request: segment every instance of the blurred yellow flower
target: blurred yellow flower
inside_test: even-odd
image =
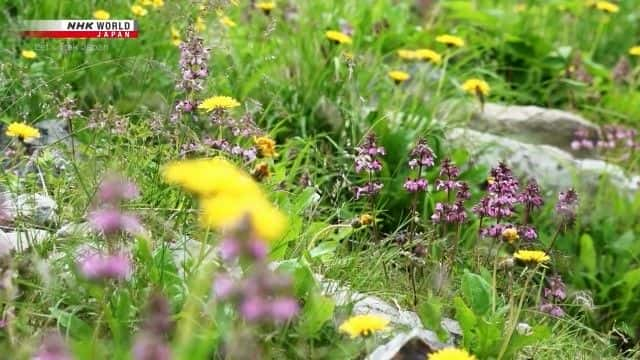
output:
[[[490,87],[487,82],[481,79],[474,78],[466,80],[462,85],[462,89],[466,92],[478,96],[482,95],[483,96],[488,96],[490,92]]]
[[[140,3],[143,6],[148,6],[152,5],[152,0],[141,0]]]
[[[417,55],[416,51],[404,49],[401,49],[397,51],[398,58],[399,57],[404,60],[413,60],[417,59]]]
[[[151,4],[155,9],[160,8],[164,6],[165,5],[164,0],[152,0],[152,4]]]
[[[517,229],[513,228],[507,228],[502,231],[502,238],[509,243],[512,244],[520,238]]]
[[[516,4],[514,8],[515,12],[519,13],[523,12],[527,9],[526,4],[519,3],[521,4]]]
[[[615,13],[619,12],[619,6],[613,3],[606,1],[597,1],[595,4],[596,9],[608,13]]]
[[[275,150],[276,143],[274,140],[266,136],[262,136],[260,137],[255,137],[254,142],[258,150],[259,156],[264,157],[272,157],[277,156],[276,149]]]
[[[253,230],[260,238],[268,241],[277,239],[287,227],[287,219],[267,198],[257,182],[248,174],[224,158],[217,158],[178,161],[167,164],[162,171],[164,180],[168,183],[180,186],[186,190],[200,196],[201,215],[200,220],[203,225],[224,231],[239,225],[244,219],[249,219]],[[268,165],[266,171],[268,173]]]
[[[629,54],[632,55],[636,56],[640,56],[640,46],[634,46],[629,49]]]
[[[436,37],[436,41],[445,45],[453,47],[463,47],[465,44],[465,42],[461,37],[445,34]]]
[[[37,58],[37,54],[35,51],[29,50],[22,50],[21,52],[21,56],[26,59],[31,60],[35,59]]]
[[[550,261],[550,257],[543,251],[531,250],[519,250],[514,254],[514,258],[519,261],[528,264],[537,265],[546,263]]]
[[[233,164],[223,158],[219,157],[218,158],[187,160],[168,163],[161,172],[166,183],[180,186],[184,189],[199,196],[205,197],[216,196],[222,194],[227,194],[237,196],[256,196],[261,193],[261,189],[249,175],[244,173]]]
[[[197,16],[195,22],[194,27],[197,32],[203,32],[205,29],[206,31],[206,25],[204,21],[201,17]]]
[[[272,10],[275,9],[276,5],[274,1],[259,1],[255,3],[255,8],[262,10],[266,15],[269,15]]]
[[[176,46],[178,46],[182,43],[180,31],[176,28],[177,27],[171,26],[170,30],[171,34],[171,43]]]
[[[389,320],[379,315],[371,314],[359,315],[353,316],[341,324],[339,328],[340,332],[346,333],[348,335],[352,338],[369,336],[374,333],[386,330],[389,323]]]
[[[326,38],[333,42],[337,44],[351,44],[353,39],[349,36],[341,32],[332,30],[330,30],[326,32],[325,33]]]
[[[447,347],[434,352],[428,355],[427,360],[476,360],[477,358],[469,353],[463,349],[459,349],[451,347]]]
[[[40,133],[38,129],[28,125],[24,123],[12,122],[7,128],[5,134],[9,137],[16,137],[23,141],[26,141],[40,137]]]
[[[106,20],[110,19],[110,13],[104,10],[100,9],[93,12],[93,17],[98,20]]]
[[[132,5],[131,7],[131,11],[134,16],[146,16],[148,12],[145,8],[139,5]]]
[[[358,220],[360,224],[366,226],[372,224],[374,220],[374,218],[372,215],[368,214],[361,214]]]
[[[204,100],[197,108],[207,111],[220,110],[229,109],[237,107],[241,105],[238,101],[231,97],[227,96],[214,96]]]
[[[404,82],[410,78],[410,76],[407,72],[396,70],[388,72],[388,76],[397,84],[403,83]]]
[[[435,64],[440,64],[442,61],[442,56],[438,53],[430,49],[419,49],[415,51],[417,59],[431,62]]]
[[[260,238],[269,241],[275,240],[285,231],[287,224],[287,219],[278,209],[265,198],[263,194],[245,195],[236,195],[222,194],[219,196],[201,199],[201,221],[204,226],[211,227],[224,231],[238,225],[244,218],[248,216],[251,222],[253,229]]]
[[[228,27],[236,27],[237,25],[230,17],[226,16],[221,16],[220,19],[220,23]]]

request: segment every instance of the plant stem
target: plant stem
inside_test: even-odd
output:
[[[502,344],[497,360],[501,360],[504,356],[507,350],[514,331],[517,325],[521,312],[527,292],[528,286],[533,276],[537,270],[537,266],[533,269],[529,273],[525,282],[515,313],[512,311],[510,315],[513,314],[515,315],[510,316],[509,325],[506,336]]]

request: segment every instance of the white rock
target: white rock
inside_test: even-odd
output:
[[[331,280],[321,280],[320,283],[323,294],[331,297],[337,306],[353,304],[353,315],[370,314],[377,314],[389,319],[391,323],[397,326],[406,326],[410,328],[422,328],[422,323],[418,315],[413,312],[400,309],[398,306],[394,306],[375,296],[369,296],[361,293],[355,292],[344,286],[340,286],[338,282]]]
[[[55,201],[49,196],[42,194],[23,194],[17,195],[6,192],[2,194],[3,203],[2,206],[11,218],[25,217],[31,219],[36,225],[43,225],[53,223],[55,219],[55,213],[58,207]]]
[[[10,251],[20,252],[24,252],[32,246],[40,244],[49,238],[50,236],[49,232],[39,229],[27,229],[23,231],[4,232],[0,233],[0,242],[3,242],[0,246],[0,253],[7,250],[7,246]]]
[[[503,161],[512,168],[517,175],[526,178],[535,178],[544,190],[552,190],[557,191],[578,186],[579,190],[586,191],[596,191],[603,178],[608,178],[613,186],[623,193],[634,194],[640,186],[640,177],[636,176],[628,177],[620,167],[600,160],[587,159],[581,160],[564,151],[548,145],[533,145],[500,136],[484,133],[469,129],[455,128],[447,132],[447,138],[452,146],[466,148],[472,154],[472,160],[488,167],[492,167]]]
[[[91,231],[89,224],[85,222],[81,223],[67,223],[60,227],[60,229],[54,234],[58,238],[63,239],[71,237],[79,237],[88,236]]]
[[[415,328],[407,333],[400,333],[387,343],[376,348],[366,359],[371,360],[411,359],[426,359],[428,354],[446,346],[439,342],[436,334],[431,331],[419,328]]]
[[[575,114],[564,111],[533,106],[515,106],[487,103],[482,111],[475,112],[468,126],[479,131],[484,131],[499,135],[505,135],[517,140],[529,143],[551,145],[569,151],[576,130],[583,128],[588,130],[591,134],[596,135],[600,129],[594,124]]]

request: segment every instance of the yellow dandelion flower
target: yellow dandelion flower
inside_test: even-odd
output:
[[[99,9],[93,12],[93,17],[98,20],[106,20],[110,19],[110,13],[102,9]]]
[[[601,11],[608,13],[615,13],[619,12],[619,6],[613,3],[606,1],[597,1],[595,4],[595,8]]]
[[[640,46],[634,46],[629,49],[629,54],[632,55],[636,56],[640,56]]]
[[[476,357],[472,355],[463,349],[459,349],[451,347],[447,347],[449,348],[444,348],[428,355],[427,360],[476,360]]]
[[[170,30],[171,36],[171,43],[176,46],[178,46],[182,43],[180,31],[176,28],[177,27],[171,26]]]
[[[430,49],[419,49],[415,51],[417,59],[431,62],[435,64],[440,64],[442,61],[442,55]]]
[[[206,31],[206,25],[204,21],[201,17],[198,16],[195,21],[194,28],[197,32],[203,32],[205,29]]]
[[[369,225],[373,223],[374,219],[374,218],[372,215],[368,214],[362,214],[361,216],[360,214],[359,220],[358,218],[360,224],[363,225]]]
[[[271,11],[275,9],[276,5],[275,2],[271,1],[260,1],[255,3],[255,8],[256,8],[263,11],[266,15],[269,15]]]
[[[152,0],[141,0],[140,3],[143,6],[148,6],[152,5]]]
[[[259,156],[264,157],[273,157],[277,155],[275,148],[277,143],[272,139],[266,136],[262,136],[260,137],[255,137],[254,142],[258,150]]]
[[[287,221],[285,216],[261,194],[253,195],[235,195],[224,194],[217,196],[203,199],[201,202],[201,221],[204,226],[215,228],[223,231],[234,227],[247,217],[250,219],[252,228],[260,238],[269,241],[276,240],[286,229]]]
[[[531,250],[518,250],[514,255],[515,259],[526,264],[530,264],[535,265],[542,264],[546,263],[550,261],[550,257],[543,251]]]
[[[256,196],[261,193],[261,189],[250,176],[241,171],[234,165],[225,159],[218,157],[219,158],[187,160],[168,163],[161,172],[166,183],[180,186],[185,190],[200,196],[208,197],[223,194],[228,194],[240,196]]]
[[[35,59],[37,58],[37,54],[35,51],[29,50],[22,50],[21,52],[21,56],[26,59],[31,60]]]
[[[340,325],[339,330],[344,333],[348,334],[352,339],[360,336],[369,336],[374,333],[386,330],[389,323],[389,320],[381,316],[372,314],[362,315],[352,316]]]
[[[228,27],[236,27],[237,25],[230,17],[226,16],[221,16],[220,19],[220,23]]]
[[[502,231],[502,238],[509,243],[512,244],[520,238],[517,229],[513,228],[507,228]]]
[[[237,107],[241,105],[237,100],[231,97],[225,96],[214,96],[204,100],[197,108],[207,111],[220,110],[231,109]]]
[[[164,0],[152,0],[151,6],[152,5],[155,9],[159,8],[164,7],[165,3],[164,4]]]
[[[413,60],[417,59],[417,55],[416,51],[404,49],[399,49],[397,52],[398,57],[399,57],[404,60]]]
[[[352,44],[352,38],[349,36],[339,31],[330,30],[325,32],[325,37],[334,43],[339,44]]]
[[[143,7],[139,5],[132,5],[130,9],[131,9],[131,11],[134,16],[138,16],[142,17],[147,15],[148,11]]]
[[[5,134],[9,137],[14,137],[18,138],[23,141],[27,141],[33,139],[40,138],[40,133],[38,129],[28,125],[25,123],[12,122],[7,128]]]
[[[465,45],[465,41],[460,37],[452,35],[445,34],[436,37],[436,42],[438,42],[446,45],[452,47],[462,47]]]
[[[462,85],[462,89],[468,93],[478,96],[488,96],[490,92],[490,87],[487,82],[481,79],[473,78],[465,81]]]
[[[410,76],[407,72],[396,70],[388,72],[388,76],[397,84],[400,84],[406,81],[410,78]]]

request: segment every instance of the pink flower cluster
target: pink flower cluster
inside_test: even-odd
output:
[[[378,194],[383,187],[382,183],[374,179],[375,175],[382,170],[382,164],[380,157],[386,154],[384,147],[378,145],[376,137],[374,133],[369,133],[366,137],[362,145],[356,148],[355,169],[357,173],[366,172],[368,176],[367,181],[361,186],[355,186],[355,196],[356,200],[366,196],[374,196]]]
[[[220,273],[215,277],[213,285],[213,294],[219,300],[226,301],[232,303],[243,319],[253,323],[280,323],[288,321],[297,315],[299,308],[297,300],[291,296],[291,282],[289,278],[270,269],[267,263],[267,246],[249,231],[250,227],[245,223],[241,228],[226,237],[221,243],[219,249],[222,259],[230,263],[238,262],[246,267],[243,275],[240,279],[228,273]]]

